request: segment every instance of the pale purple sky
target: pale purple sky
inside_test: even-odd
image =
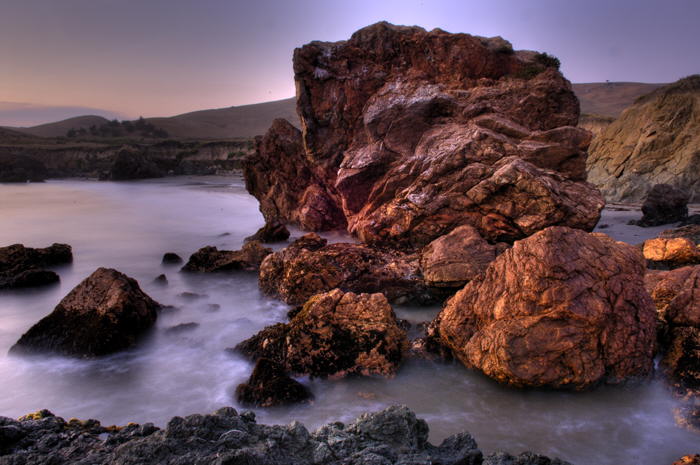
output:
[[[276,1],[268,0],[2,0],[0,7],[0,102],[16,102],[44,105],[101,108],[127,117],[172,115],[198,109],[215,108],[287,98],[295,94],[291,61],[293,48],[313,40],[340,40],[348,38],[355,30],[380,20],[487,36],[501,35],[512,42],[515,48],[545,51],[561,58],[563,73],[573,82],[623,81],[668,82],[700,71],[700,0],[633,1],[503,0],[478,1],[402,0],[341,1],[323,0]],[[0,124],[12,124],[10,112],[0,112]]]

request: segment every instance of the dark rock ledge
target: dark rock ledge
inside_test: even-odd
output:
[[[435,447],[428,442],[428,425],[405,406],[394,406],[377,413],[364,414],[348,425],[338,422],[330,423],[311,433],[297,421],[285,426],[269,426],[257,424],[253,412],[238,413],[231,407],[223,408],[210,415],[192,415],[185,418],[174,416],[163,430],[150,423],[142,425],[131,423],[123,427],[103,427],[95,420],[83,421],[72,419],[67,422],[45,410],[15,420],[0,416],[0,464],[94,465],[99,464],[208,464],[225,465],[337,464],[416,465],[420,464],[465,465],[566,465],[566,462],[526,452],[516,457],[501,452],[484,457],[470,434],[465,432],[451,436]]]

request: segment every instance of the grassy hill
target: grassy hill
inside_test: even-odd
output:
[[[611,82],[609,83],[583,83],[573,84],[573,89],[580,101],[582,114],[595,115],[617,118],[624,109],[633,104],[636,99],[653,91],[666,84],[656,84],[629,82]]]
[[[26,128],[11,128],[12,130],[26,134],[41,137],[63,137],[71,128],[75,129],[88,128],[93,125],[98,126],[109,121],[105,118],[100,116],[90,115],[80,116],[59,121]]]
[[[274,118],[286,118],[298,127],[298,118],[296,114],[295,98],[249,105],[237,106],[219,109],[205,110],[188,113],[167,118],[146,118],[149,122],[166,131],[172,136],[180,138],[203,139],[214,139],[248,137],[264,134],[270,126]]]

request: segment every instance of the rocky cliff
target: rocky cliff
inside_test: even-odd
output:
[[[542,53],[512,50],[511,44],[500,38],[488,38],[379,23],[357,31],[349,40],[335,43],[313,42],[294,51],[294,67],[301,132],[285,121],[276,121],[265,136],[258,139],[256,154],[245,162],[247,189],[260,200],[263,214],[269,220],[278,218],[300,224],[305,230],[347,229],[365,243],[420,247],[460,225],[470,224],[490,241],[512,241],[554,224],[591,229],[597,221],[604,202],[596,189],[585,182],[585,159],[591,133],[576,127],[579,115],[578,102],[569,83],[557,69],[559,60]]]
[[[38,141],[34,140],[29,144],[0,144],[0,160],[19,157],[41,163],[43,177],[72,177],[76,176],[99,177],[105,179],[129,179],[187,174],[198,175],[227,173],[240,168],[244,157],[251,153],[253,145],[249,139],[201,142],[187,142],[171,140],[150,144],[135,143],[115,144],[81,143],[58,143],[54,140]],[[131,169],[125,169],[125,158],[133,163],[127,163]],[[4,169],[0,162],[0,179]],[[147,173],[149,176],[142,176],[137,173]],[[147,165],[147,170],[139,169]]]
[[[671,185],[687,192],[691,198],[691,202],[700,202],[700,113],[700,75],[693,75],[661,88],[639,99],[597,137],[591,145],[587,165],[590,181],[599,187],[607,199],[613,201],[642,201],[653,185],[662,183]]]

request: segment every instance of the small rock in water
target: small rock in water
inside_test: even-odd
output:
[[[187,323],[182,323],[165,329],[165,333],[169,335],[182,334],[180,333],[191,331],[199,327],[199,324],[195,322],[189,322]]]
[[[33,287],[55,283],[59,281],[59,277],[55,272],[43,269],[48,266],[70,263],[73,259],[71,246],[64,244],[55,243],[49,247],[43,248],[31,248],[25,247],[21,244],[16,244],[5,247],[0,247],[0,289]]]
[[[200,294],[192,292],[187,291],[179,294],[178,293],[178,297],[182,298],[184,300],[192,301],[202,299],[208,297],[208,295],[204,294]]]
[[[156,284],[162,285],[166,285],[168,284],[168,280],[166,275],[165,274],[161,274],[155,278],[153,282]]]
[[[178,254],[170,252],[164,254],[162,260],[162,264],[179,264],[183,262],[183,260]]]
[[[245,241],[259,241],[263,243],[268,243],[281,242],[286,240],[290,237],[290,232],[283,223],[278,220],[274,219],[269,221],[253,235],[246,238]]]
[[[219,311],[221,307],[220,305],[215,303],[212,303],[207,305],[206,310],[208,312],[214,312]]]
[[[240,384],[236,389],[236,397],[239,404],[266,407],[302,402],[308,402],[314,398],[308,388],[287,375],[283,366],[269,359],[261,358],[257,362],[250,379],[245,383]]]
[[[259,269],[261,263],[266,256],[272,253],[272,249],[263,247],[259,241],[253,241],[245,244],[241,250],[234,251],[220,250],[212,246],[203,247],[190,256],[189,260],[182,269],[182,271],[193,272],[218,272],[244,270],[247,271],[255,271]]]

